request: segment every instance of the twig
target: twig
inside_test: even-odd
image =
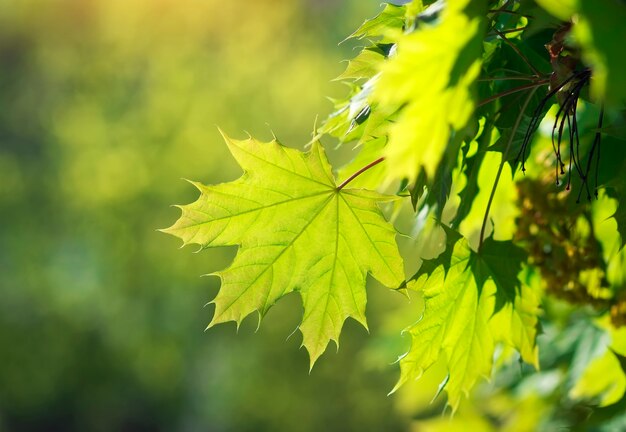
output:
[[[480,78],[476,80],[479,82],[504,81],[511,80],[532,81],[536,81],[536,77],[524,76],[515,77],[513,76],[508,76],[506,77],[490,77]]]
[[[546,84],[549,84],[550,80],[548,79],[541,79],[532,83],[513,88],[500,93],[489,97],[479,102],[476,106],[478,108],[499,98],[521,91],[529,89],[536,89],[536,88]]]

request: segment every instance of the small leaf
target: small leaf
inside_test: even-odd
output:
[[[491,197],[492,205],[486,227],[486,236],[493,232],[494,238],[498,240],[510,240],[514,235],[516,228],[515,220],[520,211],[517,205],[517,192],[510,166],[505,163],[493,197],[491,196],[497,172],[502,160],[502,153],[489,151],[484,154],[477,176],[477,188],[469,211],[459,226],[459,231],[468,238],[473,248],[477,249],[483,220],[485,215],[485,210]]]

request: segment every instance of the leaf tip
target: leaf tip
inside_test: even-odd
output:
[[[201,277],[217,277],[220,279],[222,279],[222,272],[218,271],[215,272],[207,273],[200,276]],[[214,303],[214,301],[210,301],[212,302],[206,303],[209,304]]]
[[[171,227],[166,227],[168,228],[157,228],[156,231],[162,233],[167,234],[171,234]]]
[[[230,141],[230,138],[221,127],[217,126],[217,129],[220,134],[224,140],[225,141],[227,142]]]
[[[309,374],[310,374],[315,364],[321,355],[323,354],[323,350],[310,348],[303,343],[302,346],[304,346],[307,351],[309,355]],[[338,348],[338,343],[337,346]]]
[[[254,333],[257,333],[259,331],[261,324],[261,320],[262,322],[263,314],[260,312],[262,311],[257,311],[257,323],[256,327],[254,331]]]
[[[392,389],[392,390],[387,393],[387,396],[391,396],[393,394],[406,383],[408,379],[406,375],[407,374],[401,373],[400,377]],[[396,361],[396,362],[400,361],[403,356],[404,358],[404,355],[399,357]]]
[[[203,192],[203,185],[200,183],[196,181],[185,178],[181,178],[181,180],[185,181],[192,185],[201,192]],[[173,207],[176,207],[181,209],[182,211],[183,207],[184,206],[177,205],[173,205]]]
[[[290,334],[289,333],[285,340],[287,341],[288,340],[298,331],[299,327],[298,325]],[[300,348],[302,348],[303,344],[302,345],[301,343]]]

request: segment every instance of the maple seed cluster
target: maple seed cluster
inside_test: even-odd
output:
[[[601,249],[592,232],[592,225],[587,209],[583,206],[572,205],[565,191],[545,193],[550,188],[551,179],[539,180],[526,178],[517,184],[518,192],[518,205],[521,212],[516,222],[517,226],[516,239],[524,246],[529,255],[529,262],[539,269],[548,293],[556,297],[576,305],[589,305],[598,310],[606,310],[613,304],[605,275]],[[614,322],[626,323],[626,307],[612,307],[615,311]]]

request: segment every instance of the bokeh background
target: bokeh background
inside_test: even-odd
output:
[[[246,320],[238,332],[232,323],[204,331],[213,309],[205,305],[217,292],[218,280],[199,276],[228,266],[236,249],[221,248],[194,254],[192,248],[179,249],[177,240],[155,230],[171,225],[180,213],[169,205],[194,201],[197,192],[182,177],[212,183],[233,180],[241,174],[218,134],[217,125],[236,138],[249,133],[268,141],[274,132],[284,144],[301,148],[309,140],[316,116],[327,116],[332,106],[324,96],[340,96],[345,89],[330,80],[342,71],[341,60],[352,56],[356,42],[337,44],[379,9],[379,0],[262,0],[233,2],[213,0],[0,0],[0,431],[234,431],[405,430],[416,398],[422,398],[410,386],[399,395],[387,396],[399,373],[392,361],[407,345],[398,332],[420,308],[394,293],[372,285],[368,310],[371,333],[348,321],[338,354],[331,346],[310,374],[298,332],[286,340],[296,327],[302,311],[297,294],[286,297],[268,315],[257,332],[255,316]]]

